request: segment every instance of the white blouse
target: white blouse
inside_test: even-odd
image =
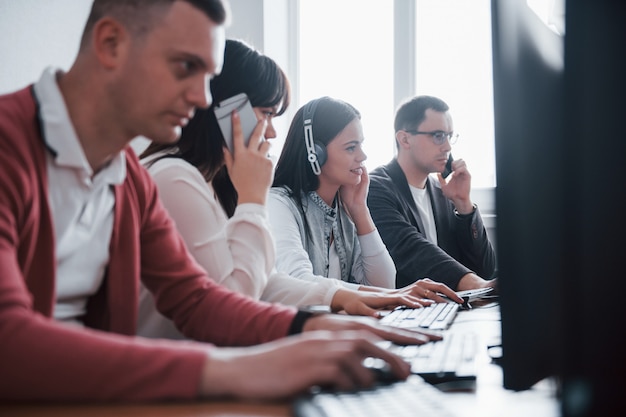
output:
[[[228,219],[212,188],[194,166],[179,158],[161,158],[147,169],[157,185],[161,200],[175,222],[182,237],[195,259],[216,282],[233,290],[264,301],[300,306],[319,304],[329,305],[340,284],[321,277],[317,282],[306,282],[277,272],[274,268],[275,253],[274,244],[270,231],[265,206],[251,203],[238,205],[232,218]],[[151,293],[142,287],[140,294],[138,334],[148,337],[184,338],[171,322],[157,311]]]

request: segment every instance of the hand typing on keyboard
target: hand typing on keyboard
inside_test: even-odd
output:
[[[359,315],[380,318],[382,310],[389,310],[399,306],[403,306],[413,308],[418,308],[431,305],[434,301],[417,297],[406,293],[391,293],[383,289],[379,292],[369,291],[365,290],[359,291],[341,288],[337,291],[333,297],[331,307],[333,311],[342,311],[350,315]]]
[[[410,365],[398,355],[377,345],[378,338],[368,331],[315,331],[248,348],[226,348],[211,350],[210,359],[206,362],[204,375],[206,383],[200,388],[204,395],[213,396],[232,396],[243,399],[285,399],[305,392],[315,387],[346,391],[373,387],[378,381],[376,373],[365,359],[378,358],[387,364],[387,376],[393,375],[397,380],[405,380],[410,374]]]
[[[388,363],[387,371],[399,380],[405,380],[410,374],[410,365],[399,355],[378,345],[384,339],[399,345],[422,345],[432,340],[440,340],[441,336],[426,331],[405,329],[380,324],[378,320],[370,317],[358,317],[335,314],[322,314],[308,318],[302,328],[303,333],[264,344],[247,348],[222,348],[212,349],[204,367],[200,392],[204,396],[229,396],[244,399],[281,399],[294,396],[316,386],[342,390],[350,390],[372,387],[376,382],[377,373],[365,362],[365,358],[376,358]]]
[[[373,334],[378,337],[400,345],[418,345],[426,343],[433,340],[441,340],[441,335],[424,329],[412,328],[410,329],[392,325],[388,325],[370,317],[360,317],[331,314],[325,314],[308,319],[303,328],[304,331],[321,330],[332,330],[336,331],[349,330],[353,330],[366,331]]]
[[[438,303],[452,301],[460,304],[465,301],[459,296],[449,287],[442,283],[434,281],[428,278],[423,278],[407,286],[394,291],[406,294],[412,295],[420,298],[433,300],[433,301]]]

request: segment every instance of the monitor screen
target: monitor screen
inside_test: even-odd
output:
[[[565,226],[563,217],[564,205],[565,156],[563,147],[564,97],[564,38],[548,28],[523,1],[494,1],[492,13],[493,22],[494,98],[495,116],[497,243],[501,298],[504,387],[516,390],[527,389],[543,378],[557,374],[560,360],[558,345],[562,338],[562,299]]]
[[[558,383],[563,416],[611,415],[612,407],[621,407],[622,376],[626,374],[626,358],[622,340],[626,321],[621,299],[626,289],[626,279],[621,259],[626,259],[626,135],[622,133],[621,121],[626,114],[626,2],[614,0],[565,0],[564,34],[557,33],[534,13],[527,0],[492,0],[496,174],[497,245],[502,327],[502,362],[504,387],[523,391],[546,377],[553,377]]]

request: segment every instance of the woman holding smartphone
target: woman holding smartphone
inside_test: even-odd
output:
[[[199,264],[203,266],[214,280],[232,289],[258,299],[297,306],[324,305],[335,311],[343,310],[350,314],[376,316],[376,309],[404,305],[417,307],[428,302],[406,294],[360,292],[343,286],[340,282],[313,276],[306,280],[300,280],[275,270],[273,261],[283,255],[275,252],[267,216],[266,201],[273,176],[273,167],[268,155],[270,140],[277,135],[272,123],[273,118],[283,114],[290,103],[290,87],[287,77],[274,61],[240,41],[227,39],[222,72],[211,81],[212,106],[198,111],[183,130],[180,140],[176,144],[162,145],[151,144],[141,155],[143,162],[156,182],[162,200],[176,224],[186,244]],[[242,92],[247,93],[258,121],[246,147],[238,114],[233,112],[232,121],[234,152],[228,151],[213,108],[221,102]],[[139,334],[151,337],[183,338],[172,323],[156,310],[150,293],[142,288],[139,315]]]

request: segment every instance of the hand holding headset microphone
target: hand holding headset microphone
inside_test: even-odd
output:
[[[320,99],[316,99],[307,103],[303,111],[303,117],[304,135],[307,152],[307,158],[315,175],[321,175],[321,168],[327,160],[327,154],[325,146],[319,142],[315,142],[313,135],[313,119],[316,107]]]

